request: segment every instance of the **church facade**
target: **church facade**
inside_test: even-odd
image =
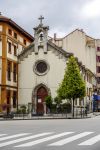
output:
[[[43,25],[42,20],[43,19],[41,16],[40,20],[40,24],[35,28],[34,29],[34,42],[33,42],[26,48],[22,51],[18,57],[19,61],[19,69],[18,80],[19,78],[18,85],[18,97],[19,105],[31,105],[32,109],[33,112],[34,110],[34,113],[46,113],[45,97],[49,95],[50,95],[54,98],[57,94],[56,92],[64,76],[65,69],[67,60],[74,53],[70,52],[67,52],[67,48],[63,49],[62,47],[53,42],[52,38],[48,38],[48,33],[49,27]],[[89,105],[89,108],[92,109],[92,102],[88,98],[92,96],[92,92],[94,87],[96,86],[96,82],[95,75],[92,71],[86,68],[85,67],[84,62],[78,61],[81,59],[76,57],[80,67],[80,72],[86,82],[86,87],[88,91],[89,96],[88,94],[83,100],[78,99],[75,101],[75,105],[78,106],[83,106]],[[87,79],[89,80],[88,82],[87,84]],[[89,72],[88,73],[88,74],[85,73]],[[90,74],[90,79],[89,77]]]
[[[64,74],[64,71],[66,66],[66,62],[68,58],[71,54],[61,49],[54,44],[49,40],[48,39],[48,31],[49,27],[43,25],[41,21],[39,25],[39,26],[35,28],[34,29],[34,42],[29,46],[23,50],[19,56],[19,85],[18,89],[19,93],[18,92],[19,105],[26,104],[26,105],[31,103],[32,105],[32,107],[35,113],[45,113],[46,109],[45,102],[45,97],[49,95],[51,95],[53,98],[56,97],[56,91],[59,85],[59,84],[63,78]]]

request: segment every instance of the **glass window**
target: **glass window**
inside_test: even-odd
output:
[[[11,53],[11,44],[12,43],[8,42],[8,53],[12,54]]]
[[[15,63],[13,66],[13,81],[16,82],[17,80],[16,81],[17,69],[17,65]]]
[[[96,61],[99,62],[100,62],[100,56],[96,56]]]
[[[14,38],[17,39],[17,33],[14,32]]]
[[[46,63],[41,61],[42,62],[38,62],[36,66],[37,71],[40,73],[42,73],[46,72],[47,68],[47,64]]]
[[[11,63],[12,62],[8,61],[7,68],[8,69],[7,72],[7,77],[8,81],[11,81]]]
[[[100,47],[97,47],[97,51],[100,51]]]
[[[100,66],[97,66],[97,73],[100,73]]]
[[[24,44],[25,45],[26,45],[26,41],[25,38],[23,42]]]
[[[14,55],[17,56],[17,47],[18,46],[14,45]]]
[[[12,31],[13,30],[9,29],[8,30],[9,35],[12,35]]]

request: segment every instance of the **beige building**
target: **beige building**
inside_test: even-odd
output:
[[[81,73],[86,83],[86,94],[87,94],[84,100],[86,101],[87,105],[88,105],[90,110],[92,109],[92,97],[93,91],[96,87],[96,48],[97,50],[96,44],[96,40],[93,38],[87,35],[86,34],[83,30],[76,29],[74,31],[67,35],[63,38],[57,38],[55,33],[54,35],[54,38],[50,40],[54,43],[66,51],[70,53],[73,53],[76,58],[77,58],[79,63],[81,67]],[[83,102],[77,101],[76,104],[77,106],[77,103],[80,103],[81,106]]]
[[[0,14],[0,107],[1,105],[0,110],[5,109],[6,106],[7,108],[8,113],[10,110],[11,109],[15,108],[16,109],[18,102],[18,65],[18,59],[17,57],[19,53],[33,41],[33,37],[18,25],[13,21],[11,19],[1,15],[1,12]]]

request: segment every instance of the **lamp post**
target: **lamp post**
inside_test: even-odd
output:
[[[31,115],[32,109],[32,103],[28,103],[28,108],[29,114],[29,118],[31,118],[31,117],[32,113]]]

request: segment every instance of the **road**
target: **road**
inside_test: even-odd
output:
[[[30,120],[10,121],[0,121],[0,150],[48,150],[95,150],[99,150],[100,148],[100,116],[98,116],[98,117],[86,119],[70,119],[42,120]]]

